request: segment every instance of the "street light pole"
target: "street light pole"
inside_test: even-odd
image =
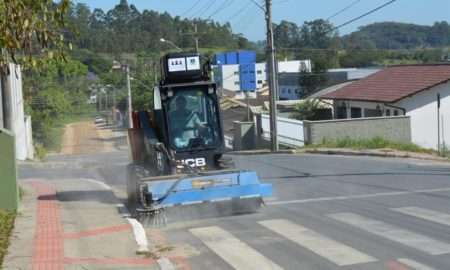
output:
[[[129,124],[129,128],[133,128],[133,124],[132,113],[133,112],[132,107],[132,101],[131,88],[130,75],[130,71],[128,63],[125,67],[126,67],[126,74],[127,86],[128,104],[128,110]]]
[[[269,85],[270,107],[270,119],[271,141],[271,150],[274,152],[279,150],[278,140],[277,135],[277,107],[276,103],[277,97],[277,81],[275,61],[275,57],[274,38],[272,20],[272,0],[266,0],[265,3],[266,4],[265,13],[267,28],[267,62]]]
[[[168,43],[169,44],[179,51],[182,51],[182,49],[176,45],[176,44],[169,40],[163,39],[165,38],[160,38],[160,42],[164,43]]]

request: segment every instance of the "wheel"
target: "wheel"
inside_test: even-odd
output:
[[[233,214],[237,215],[246,214],[256,213],[260,209],[263,204],[263,202],[262,198],[248,198],[244,199],[238,199],[232,200],[232,210]]]
[[[131,164],[127,166],[127,199],[128,207],[129,211],[133,214],[134,214],[139,202],[139,197],[138,180],[137,169],[135,165]]]

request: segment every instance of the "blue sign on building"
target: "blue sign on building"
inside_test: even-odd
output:
[[[240,87],[242,91],[246,92],[250,91],[251,92],[256,90],[256,84],[255,63],[252,63],[248,64],[242,64],[239,66],[240,80]]]
[[[256,71],[255,73],[256,65],[256,52],[252,51],[235,51],[233,52],[229,52],[219,53],[215,54],[213,60],[213,64],[218,66],[225,65],[239,65],[239,78],[240,90],[245,92],[252,91],[256,91],[257,86],[256,81]],[[215,81],[220,81],[218,77]],[[217,74],[217,76],[221,76],[221,74]]]

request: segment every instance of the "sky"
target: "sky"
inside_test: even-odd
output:
[[[129,4],[134,4],[139,10],[150,9],[162,12],[167,12],[174,16],[180,16],[188,18],[200,17],[206,19],[211,16],[211,19],[221,22],[230,22],[234,32],[241,33],[246,37],[253,41],[265,39],[265,25],[263,12],[250,0],[128,0]],[[285,20],[301,24],[306,21],[322,18],[327,18],[346,7],[354,3],[349,9],[330,19],[335,26],[357,17],[389,0],[314,0],[310,1],[300,0],[273,0],[273,19],[275,23]],[[450,21],[450,0],[398,0],[392,4],[366,17],[340,29],[340,34],[346,34],[357,30],[359,26],[382,21],[392,21],[430,25],[437,21]],[[75,2],[85,3],[92,8],[112,9],[120,0],[76,0]],[[262,0],[254,0],[263,4]]]

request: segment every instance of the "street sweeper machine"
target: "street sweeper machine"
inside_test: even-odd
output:
[[[132,160],[127,169],[127,181],[128,203],[130,209],[136,217],[142,220],[156,220],[166,223],[165,209],[196,205],[218,204],[229,213],[238,214],[257,211],[263,202],[263,197],[272,195],[272,185],[261,183],[255,171],[235,169],[231,159],[223,155],[225,151],[223,129],[219,104],[219,96],[216,87],[210,76],[211,70],[209,61],[197,53],[171,53],[161,58],[161,78],[159,84],[153,90],[153,111],[133,112],[133,128],[129,129],[128,135]]]

